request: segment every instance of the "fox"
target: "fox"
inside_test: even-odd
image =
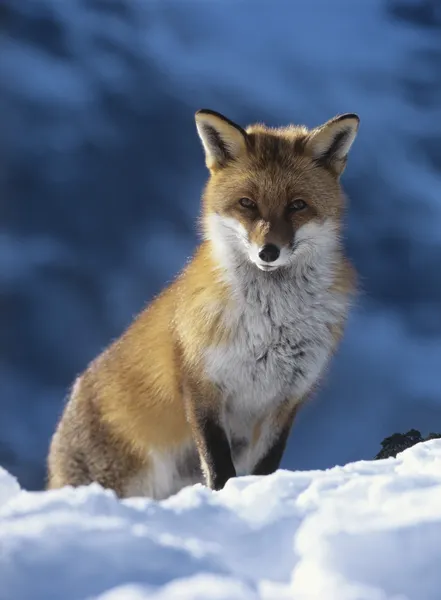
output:
[[[357,286],[357,274],[344,249],[342,239],[347,199],[340,180],[360,124],[358,114],[344,113],[313,129],[294,124],[277,128],[258,123],[244,128],[214,110],[200,109],[194,115],[209,175],[202,192],[200,218],[201,240],[192,257],[178,275],[132,321],[125,331],[99,354],[75,380],[51,440],[47,461],[47,489],[98,483],[122,498],[142,496],[162,501],[188,485],[201,484],[214,491],[222,490],[230,478],[242,475],[269,475],[279,469],[296,415],[320,384],[342,339]]]

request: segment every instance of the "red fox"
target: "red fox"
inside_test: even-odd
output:
[[[85,371],[78,377],[51,442],[48,460],[48,487],[77,486],[96,482],[115,491],[119,497],[142,496],[164,499],[185,486],[199,482],[214,490],[222,489],[228,479],[240,474],[266,475],[278,470],[297,410],[316,388],[341,338],[356,285],[356,273],[344,253],[340,240],[345,200],[339,181],[360,122],[356,114],[343,114],[312,130],[300,126],[272,129],[259,124],[245,129],[212,110],[200,110],[194,115],[210,175],[202,197],[202,242],[183,271]]]

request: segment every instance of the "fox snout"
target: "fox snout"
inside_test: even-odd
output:
[[[261,218],[253,224],[250,231],[247,235],[248,241],[249,257],[254,264],[263,270],[272,270],[278,267],[287,265],[290,260],[294,232],[291,224],[286,222],[281,223]]]
[[[292,252],[292,247],[288,244],[283,244],[271,241],[271,242],[264,241],[262,245],[255,242],[249,245],[249,259],[260,269],[266,271],[276,270],[280,267],[286,266],[290,263]]]

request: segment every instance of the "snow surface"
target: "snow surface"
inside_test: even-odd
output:
[[[441,440],[433,440],[407,449],[395,459],[359,462],[323,471],[293,472],[281,470],[268,477],[246,477],[230,480],[222,492],[214,493],[200,485],[186,488],[162,503],[139,498],[120,501],[112,493],[97,486],[41,492],[22,492],[12,476],[0,469],[0,600],[255,600],[434,600],[440,600],[441,583]]]

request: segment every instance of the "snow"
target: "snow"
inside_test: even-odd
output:
[[[0,507],[7,502],[13,497],[20,492],[20,487],[16,479],[13,477],[6,471],[0,467]]]
[[[28,492],[20,489],[15,479],[4,471],[0,471],[0,600],[29,600],[256,600],[437,600],[441,594],[441,440],[432,440],[406,450],[395,459],[357,462],[323,471],[291,472],[283,469],[268,477],[244,477],[230,480],[221,492],[212,492],[200,485],[186,488],[176,495],[162,502],[139,498],[119,501],[112,492],[95,485],[77,489],[68,488],[45,492]]]

